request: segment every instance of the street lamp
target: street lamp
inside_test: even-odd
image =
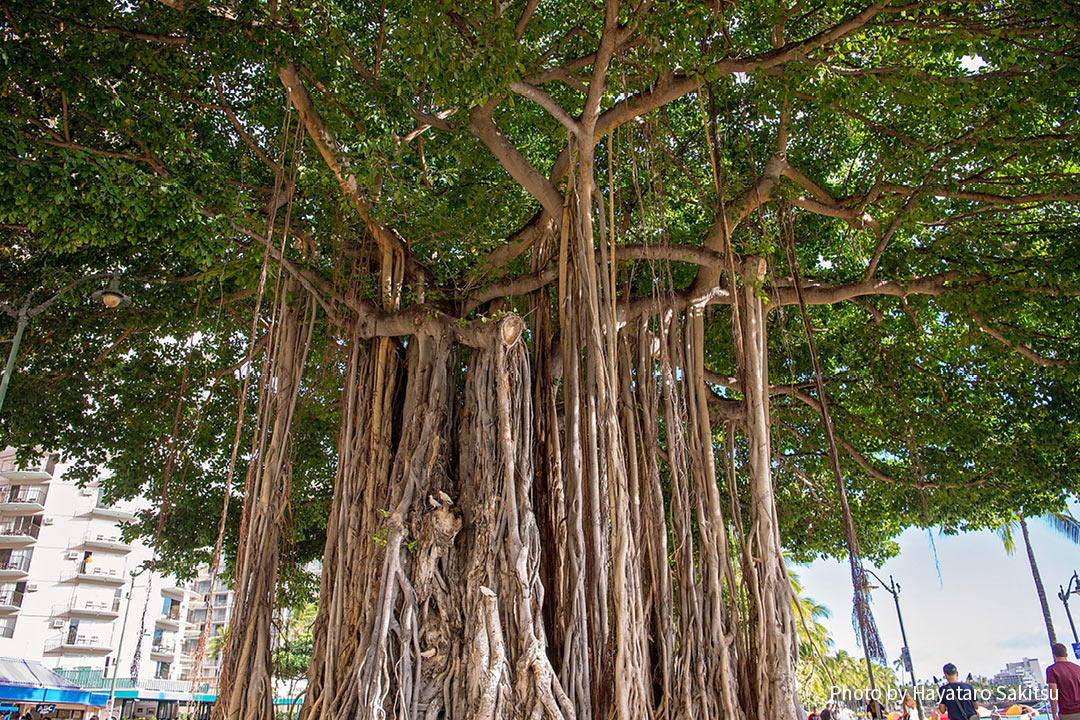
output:
[[[1080,638],[1077,637],[1077,633],[1069,607],[1069,597],[1072,593],[1076,593],[1080,594],[1080,577],[1075,570],[1073,575],[1070,579],[1066,588],[1059,585],[1059,598],[1063,603],[1067,615],[1074,639],[1073,648],[1074,656],[1080,660]]]
[[[914,671],[898,598],[901,587],[896,583],[891,575],[888,585],[872,571],[864,567],[864,571],[878,581],[881,587],[893,596],[903,643],[902,660],[906,669],[911,677],[912,691],[919,720],[923,719],[921,702],[919,702],[917,684]]]
[[[96,301],[100,301],[107,307],[111,309],[127,305],[131,302],[131,298],[119,290],[119,282],[117,277],[113,276],[110,281],[109,288],[96,291],[92,294],[92,298]]]
[[[32,292],[26,296],[21,307],[16,308],[0,301],[0,308],[8,315],[16,320],[16,330],[0,384],[0,412],[2,410],[7,390],[14,368],[16,358],[26,327],[31,319],[43,312],[58,299],[81,283],[96,279],[111,278],[108,289],[96,291],[92,296],[95,301],[101,301],[108,309],[117,308],[129,304],[131,299],[119,290],[119,281],[115,274],[91,274],[69,284],[47,300],[35,306],[31,306]]]

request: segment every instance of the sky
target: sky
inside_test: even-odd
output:
[[[900,587],[900,604],[915,671],[919,678],[941,677],[942,664],[952,661],[962,674],[992,676],[1008,662],[1037,657],[1043,669],[1051,662],[1046,629],[1020,532],[1016,531],[1016,555],[1008,556],[999,537],[990,531],[948,536],[932,531],[940,572],[939,578],[928,530],[909,529],[899,537],[900,555],[873,570],[887,582],[891,573]],[[839,648],[862,658],[851,622],[852,592],[850,569],[846,561],[820,560],[808,565],[792,565],[791,569],[798,575],[804,595],[829,608],[833,616],[824,621]],[[1080,548],[1054,532],[1042,519],[1028,519],[1032,544],[1046,592],[1059,642],[1072,644],[1072,633],[1058,591],[1080,567]],[[897,659],[902,644],[893,597],[881,589],[873,590],[873,611],[890,664]],[[1080,595],[1073,595],[1070,605],[1075,621],[1080,622]]]

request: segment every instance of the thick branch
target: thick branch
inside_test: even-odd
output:
[[[552,183],[531,165],[495,124],[492,115],[497,101],[491,101],[486,106],[473,110],[470,119],[470,127],[474,135],[479,138],[511,176],[538,201],[549,215],[557,218],[562,216],[563,197]]]
[[[406,260],[406,271],[409,277],[425,284],[431,284],[431,273],[414,258],[406,243],[392,230],[374,217],[371,206],[335,139],[315,109],[305,86],[295,66],[290,63],[279,70],[279,78],[288,92],[291,101],[303,120],[307,133],[315,144],[324,161],[334,175],[342,192],[354,207],[381,250],[385,252],[400,252]]]

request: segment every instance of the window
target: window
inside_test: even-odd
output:
[[[23,516],[8,520],[0,525],[0,535],[11,536],[29,536],[37,539],[39,534],[42,520],[41,516]]]
[[[168,679],[170,671],[170,663],[166,662],[157,662],[155,676],[158,679]]]
[[[0,551],[0,570],[14,570],[27,571],[29,567],[32,551],[28,549],[6,549]]]
[[[229,597],[227,593],[219,593],[214,596],[213,604],[218,607],[223,607],[227,605]]]
[[[210,591],[210,580],[204,580],[197,583],[195,587],[196,592],[204,594]]]
[[[227,619],[226,615],[227,611],[224,607],[220,609],[215,609],[213,617],[214,621],[219,622],[223,622]]]
[[[46,491],[42,488],[32,486],[12,485],[7,488],[5,493],[0,494],[0,501],[14,503],[29,503],[44,504],[46,495]]]
[[[10,583],[0,584],[0,605],[20,607],[22,604],[26,582],[20,582],[18,583]]]
[[[0,637],[7,638],[12,638],[14,633],[16,617],[8,617],[0,619]]]

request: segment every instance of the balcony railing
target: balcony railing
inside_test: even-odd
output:
[[[46,653],[58,651],[69,650],[88,652],[101,652],[105,653],[113,651],[108,639],[100,635],[84,634],[73,636],[69,633],[62,633],[47,640],[44,647]]]
[[[20,519],[0,523],[0,536],[7,537],[18,537],[27,536],[37,540],[40,530],[40,523],[26,522]]]
[[[125,581],[123,568],[96,566],[87,567],[83,566],[74,571],[70,571],[61,576],[61,580],[65,582],[74,580],[79,581],[97,582],[107,584],[123,584]]]
[[[174,642],[164,641],[154,642],[151,648],[151,652],[155,654],[170,655],[174,655],[176,646]]]
[[[139,689],[185,693],[192,691],[193,685],[191,679],[181,680],[166,680],[146,678],[133,679],[129,677],[119,677],[116,681],[116,690],[123,690]],[[57,669],[55,672],[87,690],[103,690],[107,691],[111,684],[111,675],[104,674],[101,670],[81,669]],[[203,693],[207,691],[206,685],[195,686],[196,692]]]
[[[47,490],[39,487],[31,487],[14,485],[4,488],[0,488],[0,503],[15,504],[31,504],[44,505],[47,494]]]
[[[109,616],[114,617],[118,616],[121,602],[119,598],[115,598],[110,601],[76,598],[68,603],[53,606],[53,616],[60,616],[69,614],[95,616]]]
[[[51,456],[26,468],[21,468],[16,464],[14,456],[10,455],[0,458],[0,474],[12,480],[17,480],[33,482],[46,482],[52,479],[55,473],[55,457]]]
[[[82,545],[93,548],[102,548],[109,551],[119,553],[126,553],[131,551],[131,547],[126,543],[118,533],[104,533],[89,531],[83,538]]]
[[[14,607],[18,608],[22,606],[24,596],[24,592],[16,590],[7,590],[3,591],[0,591],[0,606],[7,607]]]
[[[0,558],[0,571],[16,571],[27,572],[30,564],[31,558],[28,556],[11,556],[7,558]]]

